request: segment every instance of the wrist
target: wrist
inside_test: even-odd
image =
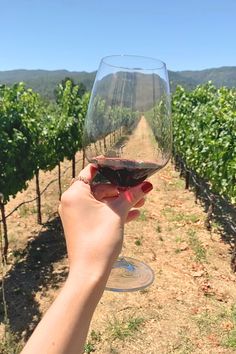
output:
[[[110,255],[112,254],[107,255],[97,256],[93,254],[87,255],[85,256],[80,254],[79,256],[73,258],[75,259],[69,259],[69,277],[72,282],[85,282],[87,281],[91,283],[96,285],[101,283],[106,283],[109,276],[112,268],[116,259],[117,259],[117,255]]]
[[[80,292],[82,288],[85,288],[88,292],[92,292],[95,296],[96,293],[98,296],[102,294],[104,290],[110,273],[110,270],[102,271],[104,270],[99,270],[90,269],[87,267],[83,267],[72,266],[74,267],[70,267],[69,273],[66,282],[65,286],[73,292]]]

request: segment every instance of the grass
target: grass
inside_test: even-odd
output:
[[[16,249],[12,251],[12,254],[14,258],[15,263],[16,263],[22,260],[24,256],[24,251],[20,249]]]
[[[218,325],[219,319],[216,315],[216,314],[211,313],[207,310],[197,315],[195,318],[196,323],[201,334],[209,334],[213,329],[214,325]]]
[[[90,336],[91,336],[91,340],[98,342],[102,341],[101,340],[101,333],[99,332],[95,332],[97,331],[92,330]]]
[[[236,305],[232,306],[230,311],[229,314],[229,319],[231,322],[233,327],[232,328],[227,334],[224,339],[222,343],[225,347],[229,348],[234,349],[236,350]]]
[[[140,237],[136,237],[134,242],[136,246],[142,246],[143,242],[143,236],[141,235]]]
[[[44,213],[47,215],[51,214],[54,210],[54,207],[50,205],[45,203],[43,206],[42,211]]]
[[[147,219],[147,211],[148,210],[144,209],[140,211],[140,214],[138,220],[141,221],[146,221]]]
[[[233,305],[230,309],[222,308],[216,313],[212,313],[208,311],[204,311],[204,312],[195,316],[195,320],[201,335],[207,335],[214,334],[217,339],[218,337],[219,343],[223,347],[236,350],[236,305]]]
[[[95,352],[95,348],[94,344],[89,341],[85,344],[84,349],[84,353],[88,353]]]
[[[87,342],[84,347],[84,353],[91,353],[96,351],[96,344],[101,341],[101,333],[96,331],[92,330],[90,334],[90,338]]]
[[[2,275],[1,273],[2,278],[0,290],[0,298],[1,296],[0,302],[1,306],[0,307],[0,312],[3,316],[3,320],[2,325],[4,326],[3,337],[1,338],[0,347],[0,353],[3,354],[17,354],[21,352],[22,348],[22,346],[19,339],[17,335],[13,333],[10,327],[8,315],[6,299],[5,294],[5,285],[4,281],[6,273],[6,265],[5,261],[2,260],[1,265],[2,269],[1,270]],[[0,240],[2,239],[1,226],[0,227]]]
[[[194,352],[195,346],[191,339],[188,337],[186,329],[181,329],[178,333],[178,339],[176,344],[172,345],[171,352],[176,353],[176,350],[178,350],[178,353],[181,354],[189,354]]]
[[[4,337],[0,343],[0,353],[3,354],[18,354],[21,352],[22,348],[22,346],[19,342],[19,338],[11,331],[8,325],[5,325],[5,330]]]
[[[18,212],[20,216],[20,217],[24,217],[28,215],[35,214],[37,212],[36,207],[31,205],[32,206],[29,206],[25,204],[23,204],[23,205],[19,207]]]
[[[218,231],[222,230],[222,225],[220,224],[221,223],[215,220],[212,220],[211,223],[211,228],[212,232],[213,230],[217,232],[220,232]]]
[[[142,244],[142,238],[139,238],[135,240],[135,245],[137,246],[141,246]]]
[[[139,317],[129,317],[128,319],[124,319],[120,320],[115,317],[114,316],[113,320],[109,321],[109,325],[107,329],[110,337],[113,341],[114,340],[118,339],[124,341],[127,337],[131,337],[139,330],[141,326],[144,322],[144,319]]]
[[[184,179],[182,179],[178,177],[174,179],[174,183],[173,183],[175,187],[177,187],[179,189],[184,189],[185,185],[185,183]]]
[[[165,216],[168,221],[173,222],[193,223],[196,223],[198,220],[199,222],[199,216],[195,214],[188,214],[181,212],[179,212],[174,209],[170,207],[167,207],[162,210],[163,215]]]
[[[172,182],[166,183],[165,187],[164,187],[166,191],[173,191],[177,189],[177,190],[181,190],[184,189],[185,185],[185,181],[179,178],[174,178]]]
[[[235,349],[236,351],[236,328],[234,328],[227,336],[227,338],[223,341],[223,345],[228,348]]]
[[[176,243],[180,243],[184,242],[184,241],[183,237],[179,236],[176,236],[175,241]]]
[[[180,253],[184,250],[188,248],[186,247],[182,248],[181,245],[182,244],[186,241],[185,240],[181,235],[180,237],[179,235],[175,237],[175,242],[176,242],[178,246],[174,251],[177,255],[178,254]]]
[[[205,248],[199,239],[195,231],[193,230],[189,230],[187,234],[188,234],[188,241],[189,245],[194,253],[196,261],[201,263],[206,262],[206,255],[207,253]]]

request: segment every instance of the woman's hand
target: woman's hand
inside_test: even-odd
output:
[[[92,316],[105,288],[106,282],[113,264],[121,250],[123,238],[123,229],[124,223],[138,216],[138,211],[131,208],[141,206],[144,202],[144,197],[152,188],[151,183],[146,182],[126,190],[121,190],[111,185],[97,185],[92,187],[82,181],[75,181],[62,196],[59,212],[62,220],[66,239],[70,268],[69,275],[61,291],[40,322],[23,350],[21,354],[39,354],[43,353],[54,354],[75,354],[84,352],[84,345]],[[97,170],[91,165],[89,165],[81,172],[80,176],[86,182],[91,182]]]
[[[116,260],[121,250],[123,239],[123,231],[124,223],[134,219],[139,215],[139,211],[132,207],[141,207],[144,203],[144,196],[153,188],[150,182],[144,182],[138,186],[123,190],[118,189],[118,187],[108,184],[96,185],[91,187],[82,181],[75,181],[66,192],[63,193],[59,209],[59,213],[63,224],[66,240],[70,269],[70,273],[77,273],[83,271],[85,278],[91,276],[98,279],[103,276],[107,277],[115,260]],[[95,167],[91,164],[81,171],[80,176],[89,182],[92,181],[97,171]]]

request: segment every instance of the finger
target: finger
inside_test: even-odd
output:
[[[145,198],[143,198],[139,200],[134,206],[135,208],[139,208],[143,206],[145,203]]]
[[[92,164],[88,164],[84,169],[80,171],[78,178],[76,178],[72,179],[71,184],[69,188],[66,192],[66,196],[69,195],[69,192],[74,193],[75,198],[76,197],[78,192],[79,193],[85,193],[89,192],[91,197],[93,197],[91,191],[90,185],[97,172],[97,168],[93,165]],[[65,193],[63,193],[64,197],[63,199],[65,199]]]
[[[96,166],[92,164],[88,164],[84,169],[80,171],[79,176],[83,178],[89,182],[90,183],[91,183],[97,172],[97,170]]]
[[[135,205],[142,199],[143,199],[144,195],[148,193],[153,189],[153,185],[150,182],[146,181],[139,185],[125,190],[126,191],[120,191],[120,195],[118,199],[123,205],[123,207],[129,209]]]
[[[127,223],[139,217],[140,215],[140,211],[135,209],[134,209],[129,212],[125,222]]]
[[[99,184],[92,186],[92,191],[95,198],[100,201],[106,198],[110,198],[119,196],[119,191],[117,187],[113,185],[109,184]]]

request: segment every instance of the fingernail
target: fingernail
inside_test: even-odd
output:
[[[142,186],[141,187],[141,188],[144,193],[148,193],[149,192],[153,189],[153,185],[149,182],[144,182]]]

